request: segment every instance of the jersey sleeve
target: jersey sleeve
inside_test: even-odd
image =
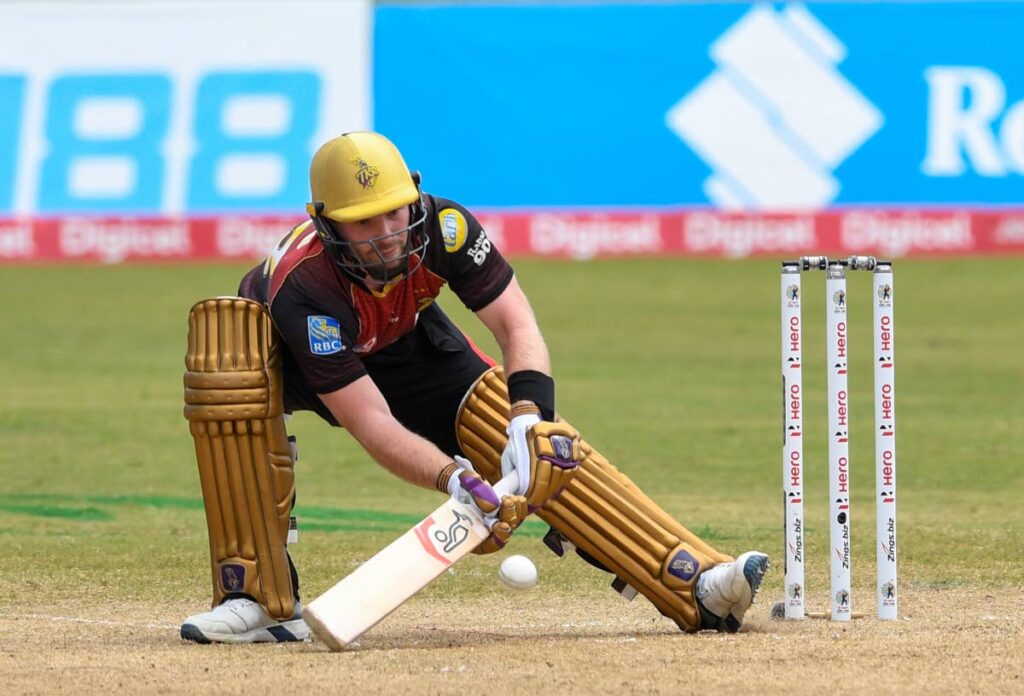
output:
[[[476,311],[488,305],[500,295],[512,280],[513,271],[510,265],[487,235],[480,223],[467,209],[458,204],[446,199],[435,198],[436,213],[446,277],[452,290],[469,310]]]
[[[350,307],[343,303],[318,301],[316,297],[303,293],[297,284],[288,283],[278,292],[270,307],[271,315],[278,330],[309,389],[318,394],[327,394],[346,386],[367,373],[360,358],[352,351],[359,323]]]

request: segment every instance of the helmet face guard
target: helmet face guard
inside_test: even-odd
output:
[[[350,276],[360,281],[368,277],[386,284],[405,274],[410,275],[421,266],[430,237],[425,233],[426,210],[421,193],[419,202],[410,206],[410,224],[402,229],[361,242],[351,242],[343,238],[329,218],[323,215],[324,203],[318,200],[307,204],[307,211],[310,215],[327,254],[335,264]],[[396,257],[386,258],[379,248],[378,244],[407,233],[408,235],[403,253]],[[354,247],[369,248],[376,260],[363,261],[355,251]],[[402,263],[397,267],[388,269],[388,265],[400,259]]]

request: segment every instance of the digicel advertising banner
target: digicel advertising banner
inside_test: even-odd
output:
[[[1024,254],[1024,209],[1004,211],[912,211],[872,210],[832,211],[802,215],[756,215],[702,211],[605,213],[520,213],[482,212],[478,217],[499,249],[512,256],[549,256],[576,259],[640,256],[707,256],[711,257],[792,256],[808,253],[873,254],[884,257]],[[260,260],[300,218],[291,216],[204,218],[68,218],[0,221],[0,262],[131,262]]]

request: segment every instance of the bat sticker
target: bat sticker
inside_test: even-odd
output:
[[[451,561],[439,552],[432,539],[437,541],[444,553],[450,553],[468,539],[472,523],[469,517],[457,511],[453,511],[455,519],[451,522],[447,530],[438,528],[432,516],[427,518],[416,527],[416,536],[425,550],[445,565],[450,565]]]

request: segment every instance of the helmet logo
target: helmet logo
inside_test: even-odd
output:
[[[380,173],[378,168],[365,162],[362,158],[356,157],[351,160],[358,168],[355,176],[357,180],[364,189],[373,188]]]

